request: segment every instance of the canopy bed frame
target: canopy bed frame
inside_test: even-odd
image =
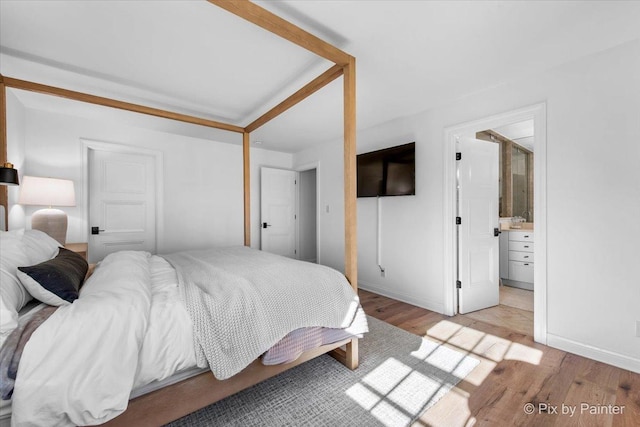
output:
[[[244,235],[244,244],[250,247],[250,134],[260,127],[339,77],[343,75],[344,119],[344,163],[345,275],[353,288],[357,293],[356,181],[356,93],[355,58],[304,30],[248,0],[207,0],[213,4],[336,64],[260,117],[244,127],[74,91],[0,75],[0,165],[7,161],[6,100],[6,87],[41,93],[65,98],[224,130],[242,134],[243,148]],[[256,361],[234,377],[224,381],[216,380],[210,371],[132,400],[124,413],[107,423],[109,425],[156,425],[176,419],[262,381],[301,363],[328,352],[351,370],[358,367],[358,339],[349,340],[317,348],[304,354],[295,362],[283,365],[265,366]],[[0,203],[8,209],[7,186],[0,186]]]

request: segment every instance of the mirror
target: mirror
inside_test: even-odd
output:
[[[533,214],[534,210],[533,171],[534,154],[533,149],[533,119],[522,122],[483,131],[476,134],[476,138],[501,144],[499,152],[500,157],[499,186],[500,191],[499,200],[499,217],[509,217],[521,218],[525,222],[534,222]]]

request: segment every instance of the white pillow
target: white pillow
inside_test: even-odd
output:
[[[22,239],[25,230],[17,230],[8,232],[0,231],[0,309],[2,309],[2,314],[0,314],[0,335],[4,334],[8,331],[13,330],[17,324],[18,311],[32,298],[21,283],[17,276],[17,267],[22,266],[29,265],[30,261],[26,253],[24,243]]]
[[[28,265],[34,265],[54,258],[57,254],[60,243],[47,234],[39,230],[25,230],[22,239],[25,246],[25,250],[30,262]]]

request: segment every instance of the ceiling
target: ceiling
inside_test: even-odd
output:
[[[533,119],[510,124],[492,129],[494,131],[527,149],[533,152],[534,150],[534,123]]]
[[[0,71],[4,75],[144,104],[245,126],[331,66],[328,62],[205,1],[25,1],[0,0]],[[411,115],[608,48],[640,38],[640,2],[622,1],[360,1],[306,1],[261,1],[257,3],[357,57],[358,129],[363,129],[403,116]],[[263,148],[292,152],[342,137],[342,79],[337,80],[252,134],[252,141],[261,140]],[[17,96],[26,106],[109,120],[127,120],[132,124],[198,137],[240,143],[237,135],[162,120],[83,105],[46,96],[20,92]]]

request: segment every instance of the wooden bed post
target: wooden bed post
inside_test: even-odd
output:
[[[0,74],[0,150],[0,165],[4,165],[7,160],[7,142],[6,101],[6,88],[3,76]],[[0,205],[5,207],[4,217],[5,223],[5,227],[3,231],[8,230],[8,189],[6,185],[0,185]]]
[[[357,246],[357,215],[356,142],[356,66],[354,57],[350,57],[348,63],[343,67],[344,95],[344,191],[345,213],[345,274],[356,294],[358,289]],[[348,368],[355,370],[358,366],[358,341],[355,337],[346,347],[346,358],[345,363]]]
[[[250,132],[243,132],[243,177],[244,199],[244,245],[250,248],[251,242],[251,230],[250,207]]]

